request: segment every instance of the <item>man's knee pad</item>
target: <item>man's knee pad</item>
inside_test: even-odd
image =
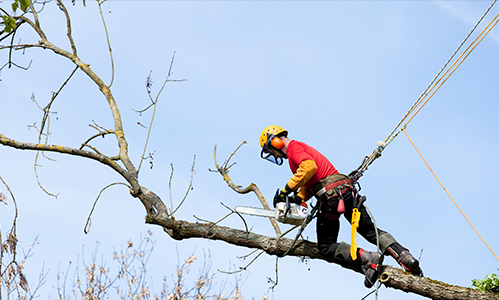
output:
[[[348,263],[351,262],[350,251],[350,245],[344,242],[341,242],[337,247],[335,253],[334,251],[334,255],[333,260],[337,263],[343,266]]]
[[[385,253],[386,249],[391,245],[397,242],[393,236],[389,233],[388,232],[384,232],[379,235],[379,246],[382,253]]]

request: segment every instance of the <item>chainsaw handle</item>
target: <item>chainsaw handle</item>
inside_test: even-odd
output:
[[[281,202],[277,200],[279,200],[280,189],[278,188],[276,191],[275,195],[273,199],[273,205],[275,209],[276,207],[278,202]]]
[[[286,209],[284,216],[286,217],[290,211],[291,207],[289,199],[289,196],[287,195],[285,195]]]

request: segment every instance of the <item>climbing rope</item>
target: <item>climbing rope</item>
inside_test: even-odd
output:
[[[387,137],[384,141],[386,143],[388,139],[392,137],[397,129],[399,128],[404,121],[414,110],[421,102],[431,89],[436,80],[454,57],[472,34],[493,6],[497,0],[494,0],[482,16],[474,26],[452,55],[451,56],[426,88],[403,118],[402,119]],[[401,132],[399,131],[393,138]]]
[[[410,109],[388,136],[382,141],[377,142],[377,148],[373,151],[371,155],[365,157],[365,158],[361,165],[354,171],[349,174],[354,180],[358,180],[372,163],[381,156],[382,151],[398,136],[400,132],[406,128],[408,124],[427,103],[439,89],[455,71],[476,47],[490,31],[499,21],[499,13],[494,18],[482,31],[475,39],[446,71],[441,75],[443,71],[458,52],[493,6],[497,0],[494,0],[486,11],[475,25],[470,32],[438,73]],[[408,117],[409,119],[403,124]]]
[[[403,131],[422,159],[450,198],[467,221],[494,256],[499,261],[497,256],[465,214],[447,190],[424,158],[421,153],[410,138],[406,130],[408,124],[419,112],[462,63],[483,39],[499,21],[499,13],[493,19],[443,74],[442,73],[453,59],[493,6],[497,0],[494,0],[492,3],[458,47],[426,88],[403,118],[386,138],[382,141],[377,142],[377,148],[373,151],[371,155],[365,157],[361,165],[348,175],[354,180],[357,181],[374,161],[381,156],[382,151]],[[378,294],[378,285],[375,291],[377,300]],[[377,235],[378,250],[379,252],[379,241]],[[372,293],[370,293],[361,299],[364,299]]]
[[[461,213],[465,218],[480,238],[492,253],[499,262],[499,259],[492,249],[491,248],[480,234],[475,227],[468,218],[447,190],[427,162],[423,156],[409,136],[406,130],[402,129],[411,143],[418,153],[423,160],[426,165],[442,187],[453,202]]]

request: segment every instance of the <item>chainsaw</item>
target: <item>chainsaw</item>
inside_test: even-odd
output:
[[[263,209],[255,208],[251,207],[237,206],[235,209],[236,212],[246,214],[265,217],[274,218],[278,221],[282,223],[294,225],[299,225],[303,224],[304,220],[309,216],[309,212],[307,204],[303,201],[302,204],[291,203],[286,196],[286,201],[276,203],[275,210]]]

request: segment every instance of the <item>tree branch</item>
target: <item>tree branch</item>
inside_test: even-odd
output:
[[[174,239],[179,240],[194,238],[201,238],[220,241],[224,241],[230,244],[250,248],[264,250],[267,254],[281,257],[291,246],[294,239],[282,238],[274,238],[242,230],[215,225],[212,223],[201,224],[161,217],[147,216],[146,223],[162,226]],[[424,277],[416,276],[397,268],[384,265],[381,271],[380,282],[387,287],[413,293],[432,299],[459,299],[466,300],[470,299],[493,300],[498,300],[498,294],[491,292],[483,293],[475,289],[451,285]],[[305,257],[313,259],[318,259],[333,263],[333,261],[321,255],[318,250],[317,244],[306,240],[298,240],[293,249],[289,250],[288,256]],[[360,272],[357,269],[352,271]]]
[[[386,286],[395,289],[413,293],[429,298],[442,300],[465,299],[497,300],[499,297],[498,293],[489,292],[483,293],[476,289],[450,285],[439,281],[433,280],[429,278],[417,276],[413,276],[403,270],[387,266],[383,266],[383,270],[381,271],[380,282]]]
[[[74,55],[77,55],[77,52],[75,44],[72,36],[71,21],[67,10],[65,6],[62,2],[61,0],[57,0],[57,4],[60,9],[64,12],[66,18],[67,24],[67,35],[71,45],[72,51]]]
[[[14,148],[22,150],[26,150],[47,151],[55,152],[77,156],[89,158],[100,162],[110,167],[124,177],[126,181],[130,183],[133,189],[139,192],[140,188],[134,177],[131,176],[128,172],[107,156],[100,154],[88,151],[67,147],[56,145],[40,144],[20,142],[9,138],[1,134],[0,135],[0,144]]]
[[[238,193],[245,194],[250,192],[254,192],[260,201],[263,207],[268,210],[270,209],[265,199],[260,191],[256,185],[257,184],[251,183],[247,188],[241,188],[241,186],[238,186],[233,183],[228,174],[229,169],[232,165],[228,165],[232,157],[242,145],[246,143],[246,141],[243,141],[229,157],[222,166],[218,165],[216,157],[216,145],[214,151],[214,162],[218,172],[222,175],[224,180],[226,181],[230,188],[231,188]],[[281,232],[279,226],[274,218],[269,218],[270,221],[275,231],[277,236],[281,236]]]
[[[99,10],[104,28],[106,35],[107,42],[110,55],[111,65],[111,69],[112,73],[111,80],[109,86],[110,87],[111,87],[114,81],[114,71],[115,73],[114,65],[114,61],[112,53],[112,50],[110,42],[109,35],[106,24],[105,19],[103,14],[101,5],[106,1],[97,1],[98,3]],[[61,0],[57,0],[59,1]]]

